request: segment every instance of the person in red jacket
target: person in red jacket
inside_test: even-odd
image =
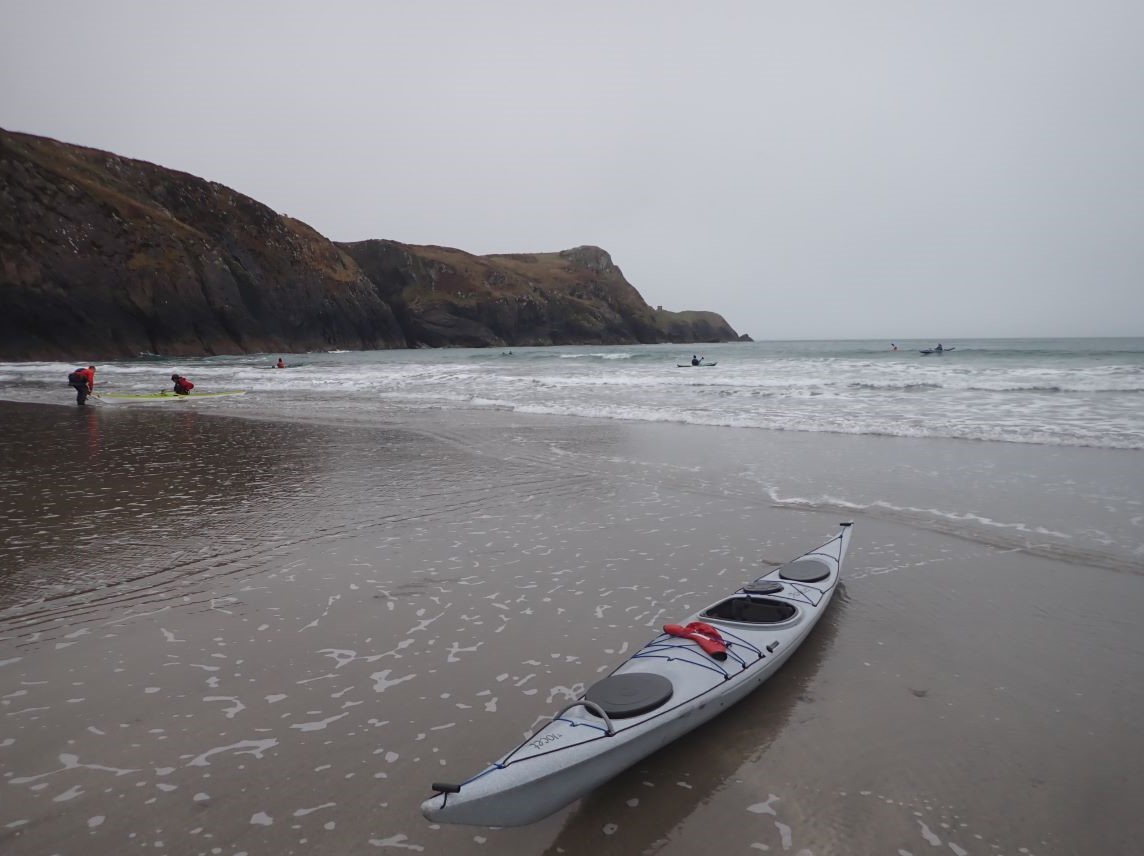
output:
[[[172,374],[171,379],[174,383],[174,394],[187,395],[194,388],[194,384],[184,377],[177,374]]]
[[[87,397],[93,393],[94,383],[94,376],[96,368],[93,365],[86,368],[78,368],[68,376],[68,382],[76,391],[77,396],[76,405],[85,405]]]

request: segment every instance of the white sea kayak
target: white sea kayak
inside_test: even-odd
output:
[[[852,524],[844,523],[839,534],[823,545],[758,578],[677,625],[666,625],[664,631],[499,760],[461,784],[433,783],[434,795],[422,803],[422,814],[432,822],[488,826],[520,826],[536,822],[586,794],[646,756],[711,719],[758,687],[790,657],[814,627],[832,599],[849,542]]]

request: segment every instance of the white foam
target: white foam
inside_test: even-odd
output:
[[[916,821],[920,829],[922,837],[932,846],[941,846],[942,842],[941,838],[932,831],[926,823],[919,819]]]
[[[416,673],[410,674],[390,681],[389,676],[393,671],[388,669],[371,674],[370,677],[374,682],[373,690],[377,693],[382,693],[391,687],[416,678]]]
[[[338,803],[332,802],[328,802],[311,808],[298,809],[293,812],[293,817],[302,817],[323,809],[336,807]]]
[[[763,802],[753,804],[747,807],[747,810],[753,813],[760,814],[777,815],[772,803],[779,801],[779,797],[771,793],[767,800]]]
[[[217,754],[232,751],[236,754],[248,754],[260,759],[266,751],[278,745],[279,740],[272,738],[260,740],[245,740],[223,746],[212,748],[192,758],[185,766],[209,766],[209,758]]]
[[[330,724],[347,716],[348,714],[344,713],[328,717],[322,720],[304,723],[297,723],[290,726],[293,729],[297,729],[306,732],[323,730]]]
[[[793,845],[793,840],[792,831],[790,826],[775,819],[774,824],[775,828],[779,831],[783,850],[789,850]]]
[[[75,785],[54,797],[52,802],[62,802],[69,801],[80,795],[84,792],[79,785]]]
[[[217,702],[215,701],[229,702],[230,706],[223,711],[227,719],[232,718],[242,711],[246,709],[246,705],[236,697],[218,696],[205,696],[202,701],[209,702]]]
[[[424,847],[420,845],[405,843],[409,841],[408,836],[401,834],[397,834],[385,839],[368,839],[368,843],[376,847],[383,848],[388,847],[400,849],[407,849],[420,852],[424,851]]]

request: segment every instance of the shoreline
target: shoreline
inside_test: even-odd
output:
[[[217,409],[254,414],[330,412],[341,418],[377,417],[380,410],[410,411],[418,407],[507,409],[527,414],[736,427],[771,430],[926,439],[945,438],[1073,448],[1144,450],[1144,426],[1138,401],[1144,393],[1144,340],[1015,341],[995,340],[962,343],[966,350],[935,360],[888,350],[879,342],[809,342],[718,345],[705,355],[719,367],[698,372],[677,368],[677,346],[528,348],[510,357],[483,348],[316,354],[294,359],[286,370],[273,370],[271,358],[260,356],[110,363],[99,368],[99,387],[126,392],[153,392],[171,372],[188,373],[201,390],[241,389],[249,393]],[[0,382],[7,398],[58,402],[65,364],[0,364]]]

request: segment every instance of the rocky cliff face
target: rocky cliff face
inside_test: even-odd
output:
[[[676,313],[658,313],[650,308],[603,249],[586,246],[554,253],[475,256],[454,249],[429,246],[410,246],[387,240],[374,240],[341,245],[375,283],[395,312],[411,346],[505,346],[720,341],[733,340],[737,335],[718,315],[710,315],[719,322],[696,326],[684,321],[665,325],[665,320]]]
[[[175,355],[369,348],[732,341],[740,337],[715,313],[671,313],[650,309],[605,251],[592,247],[532,255],[473,256],[455,249],[404,245],[384,239],[337,245],[309,228],[219,184],[150,164],[51,140],[0,130],[0,359],[91,359],[132,356],[142,352]]]
[[[402,347],[406,342],[389,308],[350,258],[315,231],[221,185],[142,162],[36,137],[0,132],[0,343],[0,358],[56,358],[84,354],[94,357],[129,356],[142,352],[182,355],[325,348]]]

